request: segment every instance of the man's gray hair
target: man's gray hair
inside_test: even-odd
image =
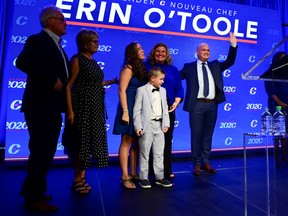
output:
[[[57,12],[61,12],[61,10],[55,6],[54,5],[50,5],[45,7],[41,10],[39,17],[40,17],[40,23],[43,28],[46,28],[47,26],[47,20],[52,17],[56,17],[57,13]]]

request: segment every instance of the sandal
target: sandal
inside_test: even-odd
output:
[[[174,178],[175,176],[175,174],[174,173],[170,173],[169,178]]]
[[[137,173],[133,175],[131,174],[128,175],[130,180],[134,182],[138,182],[139,181],[139,177]]]
[[[85,187],[89,190],[93,189],[92,188],[91,185],[86,182],[86,178],[85,177],[81,179],[81,181],[84,187]]]
[[[73,181],[71,188],[70,186],[71,191],[77,194],[81,195],[88,194],[90,190],[86,187],[84,186],[82,181]]]
[[[136,189],[136,187],[134,183],[129,179],[122,179],[121,181],[121,185],[126,189]]]

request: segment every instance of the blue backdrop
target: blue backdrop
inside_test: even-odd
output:
[[[63,38],[63,47],[70,58],[76,51],[75,36],[80,29],[84,27],[96,30],[99,34],[100,46],[94,57],[105,73],[105,79],[109,79],[119,75],[123,58],[125,46],[133,41],[138,41],[145,51],[146,57],[156,43],[162,42],[168,45],[175,66],[181,69],[184,63],[196,61],[195,50],[198,43],[205,42],[210,45],[211,53],[211,59],[225,60],[229,47],[227,37],[229,32],[233,31],[238,39],[238,53],[235,65],[223,73],[225,85],[224,89],[227,101],[219,106],[218,118],[213,139],[213,150],[229,150],[243,148],[243,132],[260,132],[260,116],[267,104],[267,98],[262,81],[252,81],[242,80],[241,74],[246,72],[282,39],[281,20],[278,11],[214,1],[179,0],[169,1],[137,0],[100,1],[96,0],[16,0],[13,14],[11,43],[6,53],[9,55],[5,62],[4,72],[7,76],[7,96],[6,145],[5,160],[26,159],[29,153],[27,145],[29,137],[23,115],[20,111],[23,91],[26,84],[26,76],[15,67],[15,60],[22,49],[28,36],[41,30],[38,15],[41,8],[49,4],[55,5],[62,9],[67,21],[67,34]],[[118,85],[113,85],[106,88],[106,101],[108,112],[107,128],[109,151],[111,155],[117,154],[121,136],[112,135],[112,131],[118,98]],[[190,152],[190,131],[188,123],[188,113],[182,111],[182,104],[177,110],[173,146],[173,152]],[[250,74],[251,77],[258,77],[268,68],[272,55]],[[56,157],[64,156],[60,138]],[[45,106],[45,97],[39,106]],[[261,141],[252,140],[251,144],[256,144]]]

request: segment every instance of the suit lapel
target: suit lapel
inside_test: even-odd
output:
[[[49,45],[48,48],[49,46],[52,50],[53,49],[52,53],[59,53],[61,55],[60,51],[56,44],[49,34],[43,30],[42,29],[41,34],[42,36],[44,41],[45,41],[46,44],[48,41]]]
[[[196,80],[195,80],[198,86],[199,84],[198,72],[197,67],[197,61],[193,62],[191,66],[192,68],[191,73],[192,71],[192,76],[190,77],[194,78],[195,76]]]
[[[152,94],[151,90],[150,85],[148,82],[145,86],[146,94],[147,92],[148,98],[151,106],[152,108]]]
[[[212,64],[209,62],[207,62],[209,69],[214,79],[215,79],[213,71],[214,71],[213,68],[213,64]]]
[[[43,30],[41,32],[42,37],[46,44],[48,41],[49,45],[49,47],[48,45],[51,55],[57,55],[57,58],[61,61],[63,62],[63,67],[64,65],[64,60],[62,56],[61,52],[58,47],[57,45],[48,33]],[[66,62],[67,66],[68,66],[69,61],[67,56],[64,50],[64,48],[63,50],[61,46],[60,48],[62,49]]]
[[[68,77],[70,72],[69,65],[69,60],[66,53],[62,47],[60,46],[59,48],[58,46],[53,39],[48,33],[43,30],[42,30],[40,34],[41,34],[43,41],[43,42],[47,43],[48,41],[49,45],[47,50],[49,54],[50,55],[54,55],[61,65],[62,64],[64,71],[66,71],[65,62],[66,62]],[[63,53],[64,57],[64,60],[61,51],[58,49],[61,49]]]
[[[160,93],[161,99],[162,111],[164,106],[165,108],[164,104],[165,100],[165,95],[163,91],[162,92],[162,87],[160,87]]]

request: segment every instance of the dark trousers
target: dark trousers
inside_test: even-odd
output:
[[[26,201],[31,202],[40,200],[42,196],[43,196],[47,189],[47,184],[46,179],[49,169],[54,157],[57,147],[58,140],[61,128],[62,122],[62,118],[61,113],[55,114],[51,114],[35,113],[25,112],[24,114],[27,125],[30,138],[29,139],[29,148],[30,154],[28,159],[27,176],[24,181],[22,187],[21,191],[21,195],[25,197]]]
[[[192,158],[194,165],[200,165],[202,161],[204,163],[209,163],[211,148],[213,133],[217,118],[217,113],[218,105],[214,102],[207,103],[203,102],[197,102],[193,110],[194,111],[189,112],[190,123],[191,135],[191,142]]]
[[[165,134],[165,139],[164,156],[164,174],[167,178],[172,172],[172,144],[174,127],[175,117],[175,112],[171,112],[169,113],[170,123],[170,127],[166,133]]]

